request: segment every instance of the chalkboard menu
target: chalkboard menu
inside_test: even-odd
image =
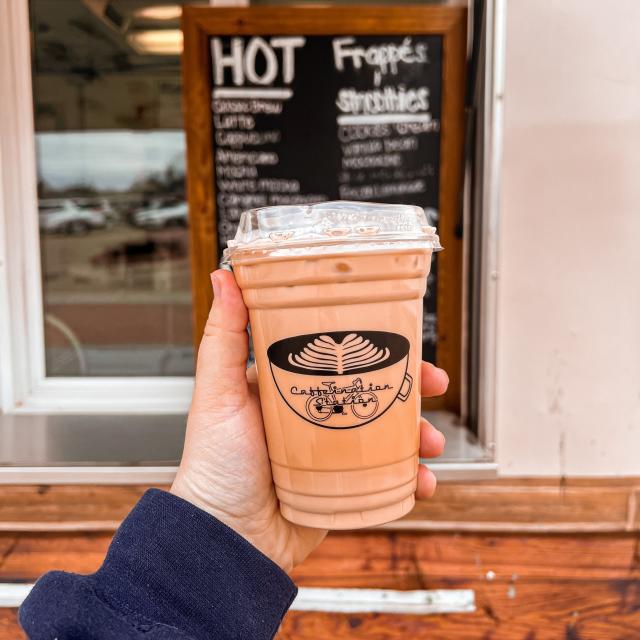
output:
[[[442,37],[438,35],[410,36],[262,36],[215,36],[210,39],[215,187],[219,256],[235,233],[241,212],[254,207],[341,199],[421,205],[430,211],[433,225],[437,223],[439,170],[442,61]],[[436,362],[437,260],[435,256],[425,303],[423,358]]]
[[[184,15],[185,47],[184,71],[192,245],[197,316],[204,261],[211,271],[229,239],[234,236],[241,212],[249,208],[330,200],[350,200],[410,204],[425,208],[432,224],[438,226],[445,251],[434,258],[424,303],[423,358],[451,369],[447,356],[461,336],[442,322],[450,322],[452,287],[461,293],[452,264],[459,242],[452,233],[460,170],[453,166],[462,149],[447,149],[447,145],[462,145],[451,113],[463,96],[452,96],[451,88],[455,83],[462,92],[464,11],[458,8],[411,7],[370,9],[356,8],[313,9],[274,8],[228,9],[187,8]],[[206,318],[207,295],[199,315]],[[450,278],[445,289],[441,280]]]

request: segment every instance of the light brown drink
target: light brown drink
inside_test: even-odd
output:
[[[231,262],[249,312],[258,372],[261,403],[275,486],[283,515],[291,521],[313,527],[344,529],[364,527],[397,519],[413,509],[417,475],[419,438],[422,302],[433,249],[427,242],[363,241],[361,250],[351,237],[337,243],[331,234],[327,242],[300,256],[298,250],[240,249],[232,251]],[[326,203],[322,207],[341,207],[340,203]]]

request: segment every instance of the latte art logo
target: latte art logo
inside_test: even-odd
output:
[[[405,337],[395,333],[378,331],[342,331],[295,336],[273,343],[267,352],[272,374],[279,393],[286,405],[307,422],[330,429],[348,429],[362,426],[375,420],[388,410],[397,399],[405,403],[410,394],[413,380],[408,373],[409,342]]]
[[[390,357],[389,348],[378,348],[368,340],[355,333],[350,333],[339,344],[329,335],[321,335],[306,345],[300,354],[289,354],[288,361],[292,364],[312,371],[329,368],[334,370],[339,375],[352,370],[382,362]]]

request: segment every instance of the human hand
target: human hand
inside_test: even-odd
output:
[[[292,524],[281,515],[273,483],[265,438],[254,367],[247,370],[248,348],[248,313],[233,275],[229,271],[219,270],[212,274],[214,300],[199,349],[194,392],[188,419],[184,452],[171,492],[209,513],[241,535],[286,571],[304,559],[325,537],[327,531]],[[423,361],[421,375],[421,392],[424,397],[444,394],[448,384],[447,373]],[[444,436],[422,417],[420,425],[420,456],[429,458],[440,455],[444,447]],[[422,464],[418,473],[417,498],[423,499],[432,496],[436,485],[435,476]]]

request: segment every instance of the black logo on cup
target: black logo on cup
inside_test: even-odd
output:
[[[345,429],[358,427],[377,419],[398,399],[404,402],[409,398],[413,380],[407,372],[410,343],[405,337],[395,333],[379,331],[353,331],[317,333],[295,336],[275,342],[268,348],[267,353],[275,383],[282,398],[294,412],[307,421],[326,428]]]

